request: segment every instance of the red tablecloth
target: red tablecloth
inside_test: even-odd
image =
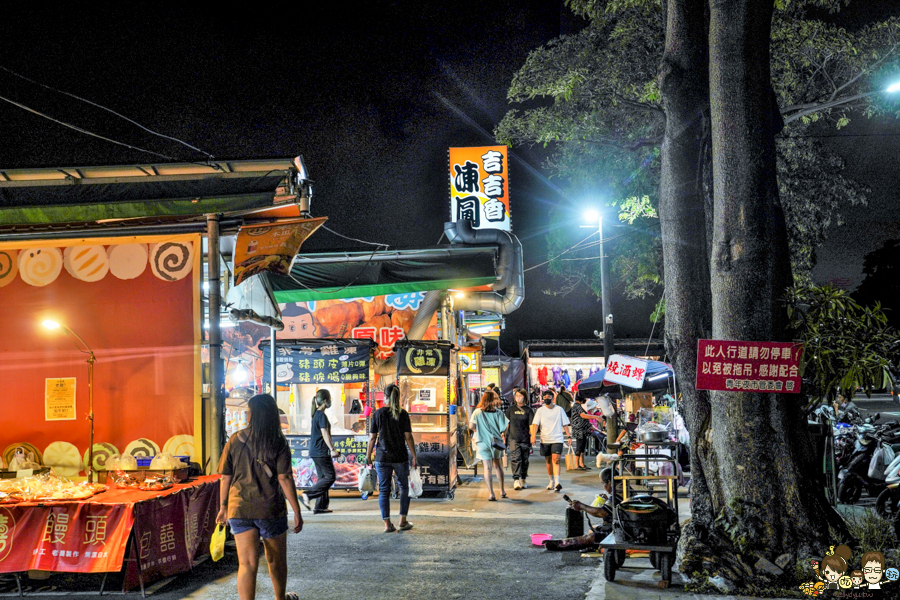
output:
[[[201,477],[160,492],[149,492],[121,489],[111,489],[86,500],[48,503],[31,502],[0,506],[0,573],[36,570],[92,573],[121,571],[128,547],[129,537],[134,532],[133,548],[137,551],[144,583],[187,570],[196,557],[203,554],[208,546],[218,508],[218,475]],[[138,567],[136,562],[130,562],[126,577],[126,589],[138,584]]]

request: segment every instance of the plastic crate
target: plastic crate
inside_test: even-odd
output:
[[[150,467],[153,457],[137,457],[136,459],[138,467]],[[187,465],[190,461],[190,456],[176,456],[175,458],[179,459]]]

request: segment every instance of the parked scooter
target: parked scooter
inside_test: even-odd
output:
[[[876,511],[880,516],[887,517],[894,517],[900,514],[900,507],[897,506],[900,501],[900,453],[897,453],[892,462],[885,468],[885,481],[886,489],[881,492],[878,497],[876,503]]]
[[[869,470],[876,450],[881,449],[882,453],[887,452],[892,461],[900,446],[900,432],[896,427],[896,421],[882,426],[876,431],[872,431],[864,425],[858,427],[859,432],[856,447],[848,466],[839,473],[838,502],[845,504],[855,504],[860,498],[864,489],[871,497],[878,497],[886,488],[883,465],[881,470]]]

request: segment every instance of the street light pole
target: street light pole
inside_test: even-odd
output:
[[[66,335],[70,337],[79,351],[88,355],[87,361],[88,369],[89,410],[87,418],[90,422],[90,432],[88,456],[88,466],[86,471],[89,483],[93,483],[93,473],[94,469],[93,460],[94,434],[93,394],[94,380],[94,365],[96,361],[95,355],[92,350],[82,338],[70,328],[64,324],[49,320],[45,320],[42,324],[49,329],[61,329]],[[82,350],[79,346],[79,342],[86,349]]]
[[[601,282],[602,319],[603,325],[604,369],[609,363],[610,355],[614,353],[613,326],[613,318],[607,275],[608,268],[607,257],[604,251],[602,214],[598,219],[599,245]]]

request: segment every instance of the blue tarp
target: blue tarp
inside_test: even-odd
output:
[[[650,391],[666,389],[674,378],[674,372],[672,366],[666,363],[651,360],[647,361],[647,370],[641,390]],[[585,379],[579,384],[578,392],[585,397],[594,397],[599,395],[605,390],[618,389],[619,385],[604,380],[606,369],[604,369]],[[627,390],[634,389],[622,385]]]

